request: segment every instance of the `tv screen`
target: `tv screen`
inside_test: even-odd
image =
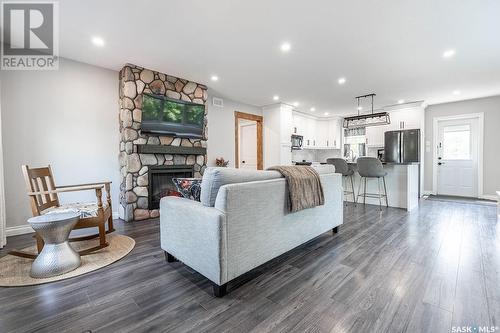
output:
[[[204,121],[205,107],[203,104],[199,104],[183,101],[170,99],[163,96],[159,96],[143,94],[142,117],[141,131],[145,132],[170,135],[174,136],[190,138],[202,138]]]

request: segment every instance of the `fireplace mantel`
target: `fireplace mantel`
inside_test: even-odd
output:
[[[193,147],[175,146],[155,145],[151,145],[143,144],[141,145],[137,145],[137,149],[138,153],[143,154],[166,154],[189,155],[206,155],[206,147]]]

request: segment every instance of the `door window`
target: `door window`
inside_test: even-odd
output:
[[[465,125],[459,125],[445,126],[443,129],[443,160],[471,160],[471,128],[469,124]]]

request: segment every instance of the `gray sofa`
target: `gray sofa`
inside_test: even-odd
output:
[[[226,283],[280,255],[328,231],[335,230],[343,221],[343,194],[341,174],[334,174],[334,166],[328,165],[317,168],[324,189],[325,205],[297,212],[292,214],[286,212],[286,182],[279,172],[273,171],[257,171],[223,168],[206,168],[203,178],[201,192],[201,202],[175,197],[163,197],[160,204],[160,223],[161,245],[169,262],[177,259],[203,275],[213,282],[215,296],[222,297],[226,291]]]

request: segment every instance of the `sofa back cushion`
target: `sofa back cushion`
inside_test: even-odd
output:
[[[282,177],[280,173],[276,171],[248,170],[242,169],[218,167],[210,167],[205,169],[203,176],[201,187],[201,203],[205,206],[213,207],[220,187],[227,184],[242,183],[246,182],[257,181],[281,178]]]
[[[251,170],[220,167],[209,167],[204,171],[201,187],[201,203],[205,206],[214,207],[217,195],[221,186],[229,184],[242,183],[254,181],[259,181],[282,178],[282,175],[276,171]],[[315,165],[314,167],[319,174],[324,174],[335,173],[335,168],[331,165]]]

